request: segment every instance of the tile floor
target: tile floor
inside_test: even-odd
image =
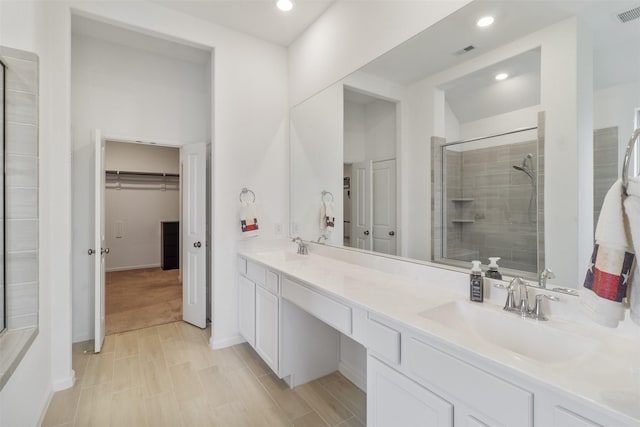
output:
[[[318,426],[363,427],[366,422],[366,395],[337,372],[291,390],[272,373],[250,346],[243,344],[220,350],[210,350],[207,344],[209,330],[201,330],[183,322],[176,322],[163,325],[107,336],[101,353],[97,355],[84,354],[85,343],[75,344],[73,350],[73,365],[77,379],[73,388],[55,393],[44,419],[43,426],[150,426],[192,427],[197,426],[277,426],[314,427]]]

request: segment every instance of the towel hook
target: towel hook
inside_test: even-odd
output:
[[[326,201],[325,196],[328,195],[331,197],[330,201],[332,202],[334,201],[334,197],[332,193],[328,191],[324,190],[322,192],[322,200],[325,201]]]
[[[243,195],[250,193],[252,195],[253,199],[252,198],[252,203],[255,203],[256,198],[255,193],[251,190],[245,187],[243,187],[240,193],[239,198],[239,199],[242,204],[243,200]]]
[[[628,180],[628,171],[629,165],[636,140],[640,137],[640,128],[637,128],[632,134],[627,146],[624,158],[622,172],[622,180],[623,192],[625,196],[627,196]]]

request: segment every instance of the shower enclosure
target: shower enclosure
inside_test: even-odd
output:
[[[469,261],[476,259],[486,265],[488,257],[500,257],[500,267],[507,269],[535,273],[544,265],[543,254],[543,218],[544,172],[543,140],[537,126],[499,134],[452,142],[447,142],[440,138],[434,138],[433,161],[434,172],[433,201],[434,234],[433,261],[456,265],[467,266]]]

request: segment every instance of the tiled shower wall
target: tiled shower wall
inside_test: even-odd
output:
[[[595,130],[594,133],[594,232],[597,223],[606,193],[618,178],[618,127],[611,127]]]
[[[489,256],[499,256],[501,266],[512,269],[535,272],[537,268],[537,201],[541,194],[534,199],[530,219],[529,212],[529,202],[533,188],[530,179],[524,172],[514,169],[512,165],[520,165],[527,154],[533,154],[535,175],[540,175],[540,161],[536,162],[537,154],[537,140],[459,152],[447,153],[447,246],[447,258],[469,261],[475,257],[486,263]]]
[[[6,66],[6,71],[5,178],[5,248],[7,329],[15,329],[37,326],[38,322],[38,57],[34,54],[0,46],[0,58]]]

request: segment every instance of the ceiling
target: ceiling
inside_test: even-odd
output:
[[[283,12],[275,7],[276,0],[153,0],[153,2],[174,10],[223,26],[245,33],[282,46],[288,46],[334,3],[334,0],[293,0],[294,8],[288,12]]]

